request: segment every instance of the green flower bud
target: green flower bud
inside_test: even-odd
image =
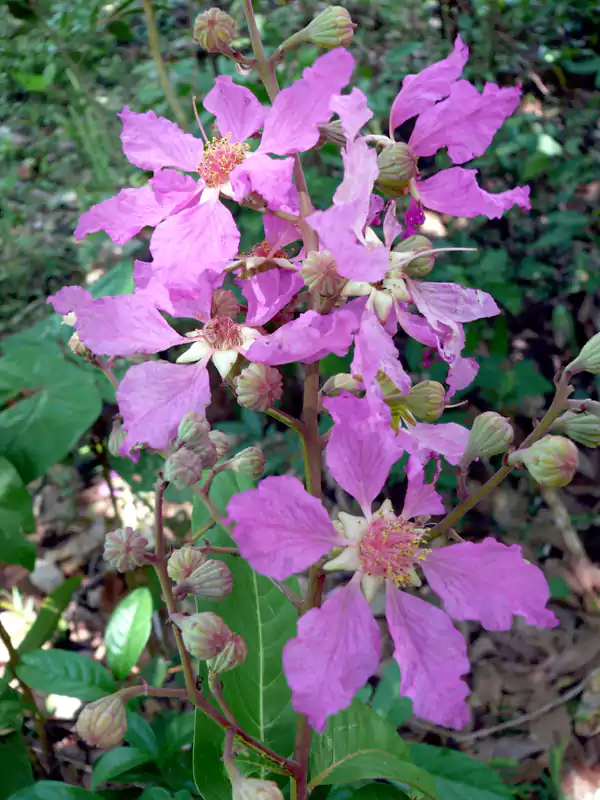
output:
[[[404,143],[394,143],[389,146],[382,148],[377,160],[379,172],[375,185],[383,194],[393,198],[405,196],[408,190],[408,183],[417,174],[417,158],[412,152],[409,146]]]
[[[127,572],[146,563],[149,543],[141,534],[130,527],[116,529],[108,533],[105,538],[104,549],[104,559],[107,564],[121,572]]]
[[[410,389],[405,399],[405,403],[409,411],[418,419],[428,423],[433,423],[441,417],[445,407],[445,391],[443,386],[439,382],[427,380],[417,384]]]
[[[188,594],[195,596],[213,600],[222,600],[230,594],[232,589],[232,577],[230,569],[224,562],[212,559],[208,559],[200,565],[186,578],[174,587],[173,594],[176,601],[184,599]]]
[[[259,477],[263,474],[265,465],[265,458],[263,453],[258,447],[249,447],[239,452],[228,464],[227,468],[235,472],[255,478]]]
[[[319,126],[319,130],[323,139],[331,142],[340,148],[345,148],[347,144],[346,137],[343,130],[341,120],[336,119]],[[325,141],[322,142],[324,145]]]
[[[206,449],[210,449],[210,442],[209,438],[210,426],[204,415],[195,412],[191,412],[184,415],[178,427],[178,431],[176,441],[176,446],[183,446],[199,455],[203,455]]]
[[[527,448],[515,451],[508,458],[507,463],[512,466],[522,463],[531,475],[540,485],[552,487],[560,487],[565,486],[571,482],[578,467],[579,461],[579,455],[576,445],[567,438],[560,436],[547,435]]]
[[[189,545],[185,545],[172,553],[169,558],[167,564],[167,572],[170,578],[176,583],[182,583],[197,569],[208,560],[201,550]]]
[[[235,20],[225,12],[217,8],[212,8],[197,16],[194,25],[193,37],[202,49],[210,53],[216,53],[229,49],[237,32]]]
[[[330,251],[322,251],[311,251],[303,261],[300,273],[309,291],[313,294],[326,298],[332,297],[340,293],[347,280],[339,275],[336,268],[336,263]]]
[[[239,666],[245,662],[247,655],[247,647],[242,637],[236,633],[217,656],[207,662],[208,667],[214,674],[218,675],[226,671],[229,671]]]
[[[209,433],[209,438],[215,448],[217,456],[217,460],[220,460],[228,454],[231,448],[231,442],[229,437],[223,432],[218,430],[214,430]]]
[[[390,261],[393,269],[398,269],[401,273],[410,277],[419,278],[424,277],[430,273],[433,269],[435,264],[435,256],[426,252],[433,249],[433,244],[427,237],[417,234],[403,240],[393,248]],[[423,253],[423,255],[416,255],[419,253]]]
[[[552,431],[559,431],[565,434],[571,439],[587,447],[594,448],[600,446],[600,418],[596,415],[588,412],[580,413],[573,411],[567,411],[552,424]]]
[[[264,411],[273,406],[275,402],[281,398],[282,392],[282,377],[278,370],[266,364],[252,363],[241,371],[240,375],[235,380],[236,394],[239,405],[246,408],[258,411]]]
[[[122,743],[127,730],[127,719],[125,706],[119,694],[115,694],[102,698],[84,707],[79,716],[76,726],[76,734],[91,746],[107,749],[116,747]]]
[[[333,376],[327,380],[321,389],[321,395],[333,397],[337,396],[344,390],[356,395],[361,394],[363,390],[362,383],[349,374],[341,374]]]
[[[178,613],[171,615],[172,622],[180,629],[185,647],[192,656],[200,660],[207,660],[215,658],[229,642],[233,635],[226,623],[217,615],[211,612],[202,612],[189,615]]]
[[[165,463],[163,472],[165,480],[173,484],[178,488],[190,487],[195,485],[202,477],[205,467],[208,467],[203,457],[195,452],[184,447],[181,447],[169,456]],[[210,466],[213,466],[216,461],[216,452],[213,447],[214,460]]]
[[[495,412],[486,412],[477,416],[473,422],[466,449],[461,460],[461,467],[466,468],[472,461],[506,452],[513,439],[514,433],[508,419]]]
[[[242,778],[232,786],[232,800],[284,800],[284,796],[278,786],[274,782],[255,778]]]
[[[126,434],[122,427],[122,418],[118,415],[114,418],[107,445],[108,452],[112,455],[116,457],[120,455],[119,450],[126,436]]]
[[[582,371],[589,372],[596,375],[600,375],[600,332],[589,340],[584,346],[575,360],[567,366],[566,370],[572,374],[576,374]]]
[[[330,6],[315,17],[304,30],[303,40],[325,49],[333,49],[337,47],[347,47],[351,42],[354,30],[357,26],[353,22],[347,10],[340,6]]]

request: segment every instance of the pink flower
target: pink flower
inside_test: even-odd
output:
[[[337,421],[327,448],[327,465],[338,482],[358,500],[364,516],[356,517],[341,511],[333,524],[324,509],[292,476],[266,478],[257,488],[232,497],[227,510],[241,555],[260,573],[281,580],[303,570],[334,549],[324,569],[355,572],[350,583],[330,595],[321,608],[311,610],[299,620],[297,636],[284,646],[283,663],[296,711],[306,714],[315,730],[323,731],[328,716],[346,707],[375,670],[380,658],[380,633],[367,605],[384,584],[387,592],[386,614],[401,671],[400,694],[412,698],[415,714],[447,727],[461,727],[468,721],[467,686],[461,677],[469,671],[465,642],[449,618],[479,620],[488,630],[507,630],[516,614],[538,627],[554,627],[557,619],[545,607],[550,595],[542,572],[522,558],[519,546],[505,546],[492,539],[452,545],[433,551],[427,550],[423,517],[443,513],[443,504],[433,485],[426,483],[420,457],[411,456],[407,469],[408,485],[402,514],[396,516],[388,500],[373,514],[371,504],[382,488],[390,468],[402,451],[373,398],[362,401],[347,397],[336,408]],[[447,613],[405,590],[421,584],[420,569],[442,601]],[[356,402],[370,405],[371,413],[357,412]]]
[[[220,272],[237,253],[240,235],[231,214],[218,198],[222,194],[241,202],[250,191],[259,194],[270,209],[288,208],[296,202],[292,181],[293,159],[271,159],[268,154],[287,156],[313,147],[319,139],[319,125],[328,121],[332,114],[331,103],[350,79],[354,63],[352,56],[340,47],[318,58],[296,83],[280,92],[271,109],[263,107],[249,90],[235,84],[229,76],[220,76],[204,101],[205,108],[215,115],[221,138],[207,142],[183,132],[175,124],[149,111],[138,115],[126,107],[120,115],[123,122],[122,140],[124,152],[130,162],[142,169],[154,171],[154,177],[142,188],[125,190],[93,207],[81,217],[75,232],[77,240],[97,230],[105,230],[115,243],[123,244],[148,225],[156,228],[151,240],[155,274],[166,284],[183,286],[207,270]],[[252,153],[244,142],[263,127],[260,147]],[[180,173],[194,173],[196,179]]]
[[[391,107],[389,139],[394,140],[394,130],[408,119],[418,116],[408,144],[415,157],[434,155],[439,150],[445,147],[453,164],[462,164],[483,154],[506,118],[514,112],[519,102],[520,87],[501,88],[492,83],[486,83],[482,94],[467,80],[458,80],[468,57],[468,49],[458,35],[450,57],[428,67],[416,75],[407,76]],[[530,208],[528,187],[520,187],[496,194],[490,194],[479,187],[476,180],[477,171],[454,166],[422,181],[411,181],[411,193],[418,203],[411,202],[406,221],[407,228],[406,235],[413,235],[415,226],[423,222],[421,207],[430,208],[439,212],[472,218],[482,214],[491,219],[498,218],[515,204],[526,210]]]

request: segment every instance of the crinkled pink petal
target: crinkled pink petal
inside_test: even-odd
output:
[[[443,455],[450,464],[458,465],[466,447],[470,431],[457,423],[437,423],[433,424],[420,422],[410,428],[410,436],[422,446],[434,453]]]
[[[357,237],[361,238],[363,234],[370,208],[372,188],[379,173],[376,151],[368,146],[364,139],[359,139],[349,144],[342,154],[344,165],[344,178],[334,194],[333,201],[335,205],[348,207],[355,214],[351,227]]]
[[[342,124],[342,128],[346,137],[348,143],[352,142],[356,137],[361,129],[373,116],[373,112],[369,109],[367,99],[363,92],[357,88],[353,88],[349,95],[341,95],[335,96],[331,102],[331,110],[339,116]]]
[[[392,139],[394,130],[404,122],[414,116],[422,113],[435,103],[448,95],[454,82],[459,78],[468,59],[469,51],[467,46],[462,42],[461,37],[457,35],[452,52],[447,58],[433,64],[416,74],[406,76],[403,81],[401,90],[396,97],[391,108],[390,117],[390,135]]]
[[[407,482],[407,488],[401,517],[408,519],[426,515],[440,515],[445,511],[441,496],[437,492],[434,485],[425,482],[424,469],[422,462],[418,457],[410,456],[406,470]]]
[[[530,210],[529,187],[518,187],[501,193],[491,194],[480,188],[476,181],[477,171],[459,167],[452,167],[416,184],[422,203],[426,207],[442,213],[470,218],[482,215],[492,219],[499,218],[515,204],[526,210]]]
[[[204,271],[209,270],[220,272],[237,254],[240,237],[236,224],[230,211],[216,197],[186,209],[170,217],[158,226],[152,235],[150,247],[154,262],[154,272],[158,278],[175,286],[185,287],[199,278]]]
[[[251,192],[255,192],[262,197],[269,208],[278,210],[287,205],[290,192],[292,188],[292,176],[294,163],[292,158],[278,159],[272,158],[263,153],[254,153],[232,171],[230,177],[233,199],[240,202]]]
[[[359,328],[360,318],[349,304],[323,316],[314,311],[305,312],[296,319],[284,325],[272,334],[264,336],[252,344],[246,355],[248,360],[275,366],[295,362],[312,363],[331,353],[342,356],[347,353]]]
[[[158,197],[159,202],[169,201],[167,196],[179,193],[179,203],[183,202],[187,196],[191,196],[201,191],[204,186],[204,182],[200,179],[195,179],[188,175],[184,175],[173,169],[166,168],[156,172],[149,182],[153,188]],[[173,198],[172,202],[177,199]]]
[[[171,167],[186,172],[196,172],[204,151],[204,146],[202,141],[189,134],[184,133],[176,124],[165,118],[156,116],[155,112],[134,113],[126,105],[119,115],[123,123],[121,138],[124,153],[130,162],[141,169],[150,170],[158,170],[164,167]]]
[[[292,475],[265,478],[257,488],[237,494],[229,501],[227,512],[229,521],[235,523],[232,535],[239,548],[241,556],[259,573],[278,580],[283,580],[309,567],[330,550],[344,541],[337,533],[325,509],[319,500],[308,493],[300,481]]]
[[[391,201],[388,206],[384,219],[383,224],[384,241],[387,249],[391,249],[397,237],[401,235],[403,230],[402,225],[398,222],[397,215],[396,201]]]
[[[384,371],[398,389],[405,394],[410,390],[411,380],[399,361],[399,355],[392,338],[383,328],[375,314],[371,311],[366,310],[363,316],[358,334],[355,340],[354,356],[351,368],[352,374],[361,376],[364,384],[368,388],[373,384],[379,371]]]
[[[243,142],[261,128],[268,112],[267,108],[263,107],[253,93],[245,87],[235,84],[230,76],[218,76],[210,92],[206,96],[203,103],[204,107],[216,117],[218,128],[222,137],[229,134],[232,142]]]
[[[479,365],[475,359],[458,356],[450,365],[446,380],[449,390],[446,395],[446,400],[451,399],[456,392],[469,386],[475,378],[479,370]]]
[[[323,398],[323,404],[335,420],[326,449],[326,461],[329,471],[342,488],[355,498],[366,517],[370,517],[372,502],[381,491],[388,477],[391,468],[405,450],[390,425],[390,411],[381,399],[373,395],[360,399],[344,393],[338,397]]]
[[[379,195],[372,193],[370,197],[369,209],[367,215],[366,226],[377,225],[381,224],[381,215],[385,207],[385,200]]]
[[[446,146],[450,159],[456,164],[461,164],[483,154],[491,143],[494,136],[503,123],[517,108],[521,92],[519,87],[500,88],[495,84],[487,82],[482,95],[469,81],[461,80],[454,84],[447,99],[427,109],[419,115],[408,144],[417,156],[432,156],[439,150]]]
[[[302,237],[297,226],[293,223],[270,214],[263,214],[263,223],[266,240],[272,250],[279,250],[286,245],[301,239]]]
[[[292,704],[296,712],[305,714],[313,728],[320,732],[324,730],[327,717],[347,707],[356,693],[376,671],[380,658],[381,644],[378,626],[361,591],[359,581],[353,580],[347,586],[331,594],[321,608],[309,610],[298,620],[298,634],[285,645],[283,651],[283,669],[292,691]]]
[[[550,598],[550,592],[545,577],[539,568],[524,560],[519,545],[507,546],[489,537],[479,543],[467,542],[444,547],[429,553],[421,565],[431,587],[442,600],[447,614],[458,620],[478,620],[489,631],[509,630],[512,625],[513,615],[523,617],[527,623],[540,628],[551,628],[559,624],[556,616],[546,606]]]
[[[411,698],[415,715],[445,727],[460,729],[468,722],[470,714],[466,699],[469,693],[469,688],[461,676],[469,672],[470,668],[465,641],[448,616],[438,608],[419,598],[398,590],[388,583],[386,603],[386,616],[395,648],[394,657],[401,670],[400,695]]]
[[[191,365],[181,365],[160,361],[150,361],[130,368],[119,385],[116,394],[126,436],[119,452],[126,456],[136,444],[144,444],[157,450],[165,450],[175,436],[181,419],[188,412],[202,413],[211,400],[208,374],[204,361]]]
[[[236,281],[241,288],[244,295],[248,301],[248,310],[246,318],[246,324],[255,326],[262,325],[271,320],[276,313],[289,303],[293,296],[304,288],[304,282],[299,274],[284,269],[273,269],[263,273],[259,273],[250,279],[240,279]]]
[[[437,347],[437,334],[428,321],[402,309],[397,309],[396,314],[398,323],[409,336],[424,345],[430,347]]]
[[[94,302],[92,294],[81,286],[74,285],[72,286],[66,286],[60,289],[55,295],[48,297],[47,303],[51,303],[55,311],[62,315],[66,315],[71,312],[78,314],[84,309],[88,307]]]
[[[211,315],[212,296],[214,289],[221,285],[224,276],[210,271],[205,272],[195,281],[190,281],[186,287],[178,288],[164,283],[153,274],[153,263],[136,260],[134,264],[134,279],[136,286],[136,295],[145,297],[155,306],[169,315],[177,318],[198,319],[205,321],[209,319]]]
[[[416,307],[428,320],[443,321],[449,320],[464,323],[487,317],[498,315],[501,311],[491,296],[483,291],[469,288],[453,283],[424,282],[408,279],[408,285],[412,300]]]
[[[332,115],[331,103],[334,97],[339,94],[349,81],[354,67],[354,59],[344,48],[337,48],[317,58],[312,67],[304,69],[302,78],[280,92],[276,97],[264,125],[262,140],[259,150],[264,153],[270,153],[278,155],[289,155],[311,149],[317,142],[320,136],[319,125],[328,122]]]

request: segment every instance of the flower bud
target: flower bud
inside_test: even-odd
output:
[[[443,412],[445,407],[445,391],[443,386],[439,382],[427,380],[417,384],[410,389],[405,399],[405,403],[410,412],[418,419],[428,423],[432,423],[439,419]]]
[[[300,273],[310,293],[325,297],[332,297],[338,294],[346,283],[346,279],[340,276],[337,272],[335,260],[329,250],[311,251],[303,261]]]
[[[122,426],[122,418],[118,415],[116,415],[113,421],[111,431],[109,435],[107,446],[108,452],[115,457],[120,455],[119,449],[125,440],[126,434]]]
[[[303,39],[324,49],[333,49],[337,47],[347,47],[351,42],[354,30],[357,26],[353,22],[347,10],[340,6],[330,6],[316,16],[305,29]]]
[[[229,49],[237,32],[235,20],[223,11],[217,8],[212,8],[197,16],[194,24],[193,37],[200,47],[210,53],[216,53]]]
[[[558,487],[566,486],[573,478],[579,463],[579,455],[576,445],[567,438],[560,436],[547,435],[527,448],[516,451],[509,456],[507,462],[511,466],[522,463],[534,479],[543,486]]]
[[[362,383],[351,375],[340,373],[328,379],[321,389],[321,394],[332,397],[338,396],[343,391],[347,391],[353,394],[357,395],[363,391]]]
[[[324,144],[326,140],[331,142],[340,148],[345,148],[347,144],[346,137],[340,119],[336,119],[319,126],[322,142]]]
[[[596,375],[600,375],[600,332],[589,340],[584,346],[576,359],[567,366],[566,370],[572,374],[576,374],[582,371],[586,371]]]
[[[391,262],[393,266],[397,266],[403,274],[416,278],[420,278],[427,275],[432,271],[435,264],[435,256],[426,252],[433,249],[433,244],[427,237],[417,234],[403,240],[393,248],[391,256]],[[423,253],[423,255],[414,256],[418,253]]]
[[[210,429],[210,426],[204,415],[197,412],[189,412],[183,416],[179,424],[177,434],[176,445],[183,446],[192,451],[200,450],[202,455],[203,449],[209,446],[207,441]]]
[[[107,564],[121,572],[132,570],[146,563],[148,541],[141,534],[130,527],[122,529],[117,529],[108,533],[105,538],[104,551],[104,559]]]
[[[172,553],[169,558],[167,564],[167,572],[170,578],[176,583],[182,583],[190,577],[192,573],[208,560],[201,550],[189,545],[185,545]]]
[[[379,172],[375,185],[383,194],[394,198],[403,196],[407,193],[409,181],[416,176],[417,168],[417,157],[412,152],[409,146],[404,143],[394,143],[389,146],[383,148],[378,157],[377,161]]]
[[[217,675],[235,668],[239,666],[245,662],[247,655],[247,647],[245,642],[240,635],[234,634],[222,650],[215,658],[208,660],[207,664],[210,670]]]
[[[173,594],[176,601],[180,601],[189,594],[195,596],[215,600],[222,600],[230,594],[232,589],[232,577],[230,569],[224,562],[213,559],[209,559],[199,566],[184,580],[174,587]]]
[[[211,612],[201,612],[190,615],[180,614],[179,613],[171,615],[171,620],[180,629],[185,647],[192,656],[201,660],[206,660],[214,658],[221,652],[233,636],[232,632],[223,620],[217,615]]]
[[[68,347],[75,356],[82,358],[88,361],[92,361],[94,359],[94,355],[88,346],[81,341],[77,332],[74,332],[71,336],[68,342]]]
[[[127,719],[125,706],[119,694],[114,694],[107,697],[102,698],[84,707],[79,716],[76,726],[76,732],[78,736],[92,746],[108,749],[116,747],[121,744],[127,731]]]
[[[274,405],[275,401],[280,400],[282,393],[282,377],[278,370],[266,364],[252,363],[241,371],[240,375],[235,380],[236,393],[239,406],[258,411],[264,411]]]
[[[232,800],[284,800],[284,796],[278,786],[274,782],[255,778],[242,778],[232,785]]]
[[[205,463],[205,459],[200,455],[195,452],[184,447],[181,447],[169,456],[165,462],[163,473],[165,480],[173,484],[178,488],[190,487],[196,484],[202,477],[205,468],[212,466],[216,463],[216,452],[213,447],[214,458],[211,465]]]
[[[217,456],[217,460],[220,460],[228,454],[231,448],[230,438],[223,432],[218,430],[214,430],[209,433],[209,438],[215,448]]]
[[[561,432],[565,434],[571,439],[587,447],[594,448],[600,446],[600,419],[597,415],[585,412],[579,413],[572,411],[567,411],[552,424],[552,430]]]
[[[227,468],[235,472],[254,478],[258,478],[263,474],[265,466],[265,458],[263,453],[258,447],[250,447],[244,449],[234,456],[228,464]]]
[[[466,448],[461,460],[461,467],[466,468],[472,461],[506,452],[513,439],[514,433],[508,419],[495,412],[485,412],[476,417],[473,422]]]
[[[220,288],[213,291],[212,303],[211,318],[218,316],[226,316],[235,321],[240,311],[240,306],[234,293],[230,290]]]

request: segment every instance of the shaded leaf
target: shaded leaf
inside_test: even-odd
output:
[[[430,773],[434,780],[440,800],[510,800],[513,796],[508,787],[503,784],[498,774],[483,762],[464,753],[425,744],[410,744],[409,748],[415,763]]]
[[[146,587],[139,587],[126,596],[117,606],[108,622],[105,633],[105,643],[107,650],[107,660],[110,668],[117,679],[125,679],[139,659],[148,641],[151,631],[151,622],[153,610],[151,591]]]
[[[0,736],[0,773],[2,777],[0,781],[0,800],[7,800],[13,793],[31,785],[34,780],[29,757],[21,732],[14,732],[7,736]]]
[[[16,669],[18,677],[34,689],[50,694],[54,693],[78,698],[85,701],[93,701],[116,691],[117,687],[110,673],[99,663],[84,655],[68,651],[56,650],[37,650],[22,656]]]
[[[139,714],[128,709],[127,714],[128,727],[125,736],[125,741],[133,747],[139,750],[147,752],[156,761],[159,757],[160,751],[156,737],[148,722]]]
[[[410,800],[409,796],[404,792],[397,788],[389,784],[377,783],[370,783],[360,788],[352,794],[349,800]]]
[[[128,771],[142,765],[152,761],[152,756],[147,752],[131,747],[118,747],[103,754],[94,765],[92,775],[92,788],[95,789],[101,784],[114,779]]]
[[[35,784],[11,796],[10,800],[103,800],[99,795],[88,791],[82,788],[53,781],[40,781]]]
[[[35,526],[31,497],[21,477],[11,462],[4,457],[0,457],[0,562],[20,565],[31,571],[34,566],[36,549],[35,544],[27,539],[24,534],[35,532]]]

